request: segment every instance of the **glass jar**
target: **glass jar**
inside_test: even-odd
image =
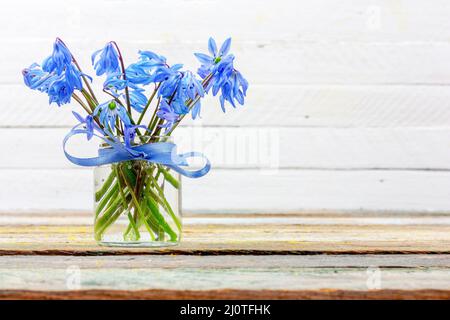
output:
[[[182,224],[181,217],[181,176],[166,166],[142,160],[131,160],[95,167],[94,172],[94,201],[95,205],[94,234],[95,239],[100,245],[111,246],[158,247],[177,245],[181,239]],[[147,137],[136,139],[139,143],[172,142],[172,137]],[[104,145],[100,148],[111,148]]]

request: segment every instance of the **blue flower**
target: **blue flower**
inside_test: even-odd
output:
[[[129,91],[130,104],[136,111],[141,112],[142,112],[148,100],[147,99],[143,92],[145,92],[145,90],[140,88],[134,88],[136,89]]]
[[[84,124],[84,126],[87,132],[87,140],[89,140],[93,137],[94,131],[94,129],[101,131],[97,124],[95,124],[94,119],[92,115],[87,115],[84,119],[81,115],[74,111],[72,111],[73,114],[78,121],[82,124]]]
[[[82,88],[81,73],[78,69],[77,70],[73,64],[66,66],[65,72],[65,76],[67,83],[75,89],[81,90]]]
[[[49,104],[55,102],[59,106],[65,104],[70,103],[74,88],[67,80],[64,74],[62,74],[55,80],[49,85],[48,93],[49,99]]]
[[[54,102],[60,106],[64,104],[70,103],[72,95],[75,89],[80,90],[82,89],[81,74],[73,65],[69,65],[61,75],[50,78],[53,79],[49,83],[47,92],[49,96],[49,102],[50,104]]]
[[[203,97],[205,93],[202,85],[189,70],[185,72],[183,72],[183,76],[180,82],[179,91],[180,92],[185,96],[193,100],[198,96]]]
[[[201,66],[198,70],[198,74],[203,78],[209,77],[206,86],[205,91],[208,92],[212,87],[212,92],[215,97],[220,91],[221,93],[219,99],[221,104],[221,108],[225,113],[225,101],[227,101],[234,107],[236,107],[235,101],[242,105],[244,104],[244,100],[248,87],[248,81],[243,77],[241,73],[234,68],[234,55],[230,54],[229,53],[231,42],[230,38],[226,40],[218,52],[215,41],[211,38],[209,40],[208,47],[211,57],[205,54],[197,53],[195,55],[201,63]],[[195,108],[201,108],[196,106],[195,106]]]
[[[93,116],[98,116],[100,122],[104,127],[112,132],[115,126],[118,117],[125,125],[130,125],[131,122],[127,113],[124,107],[118,104],[113,100],[111,100],[99,105],[94,109]]]
[[[124,130],[124,139],[125,145],[127,148],[131,148],[133,145],[134,140],[136,136],[136,130],[139,128],[147,129],[147,127],[143,125],[125,125]]]
[[[220,63],[223,59],[227,57],[231,44],[231,38],[226,39],[222,45],[219,51],[217,51],[217,47],[216,43],[214,39],[210,37],[208,43],[208,50],[211,56],[201,53],[193,53],[201,63],[201,67],[198,70],[198,74],[203,78],[204,78],[214,71],[215,66]]]
[[[126,74],[127,80],[131,83],[135,84],[146,85],[150,84],[153,80],[150,71],[153,67],[152,65],[144,61],[139,61],[130,65],[126,68]]]
[[[106,73],[107,74],[120,72],[119,61],[119,56],[117,51],[113,43],[109,41],[103,49],[98,50],[93,53],[91,59],[97,76],[100,76]]]
[[[157,66],[161,66],[166,65],[166,58],[155,53],[150,51],[139,51],[140,56],[141,60],[146,62],[150,65],[154,67]]]
[[[58,37],[54,43],[52,55],[45,59],[42,67],[35,63],[22,71],[25,84],[30,88],[44,92],[48,94],[50,104],[54,102],[60,106],[70,102],[74,90],[82,90],[82,84],[81,77],[85,75],[80,72],[72,62],[72,55],[63,42]]]
[[[182,76],[177,87],[172,104],[173,107],[176,113],[181,114],[185,114],[189,112],[189,108],[186,106],[186,102],[190,99],[192,101],[199,97],[204,97],[205,93],[204,89],[201,83],[195,77],[190,71],[182,72]],[[200,113],[201,104],[199,100],[195,105],[192,110],[192,116],[194,120]]]
[[[177,64],[170,67],[163,67],[159,68],[155,71],[154,80],[156,82],[162,82],[157,95],[167,98],[171,98],[178,86],[179,82],[183,75],[183,74],[178,70],[182,68],[182,64]]]
[[[163,124],[159,127],[166,128],[166,132],[170,129],[179,118],[179,116],[175,111],[172,106],[168,104],[165,100],[166,99],[162,99],[159,106],[159,110],[157,112],[157,116],[161,119],[167,121]]]
[[[244,105],[244,98],[246,94],[248,87],[248,82],[242,75],[239,71],[233,69],[231,76],[220,86],[221,94],[219,98],[223,112],[225,112],[225,101],[227,101],[234,107],[236,107],[234,100],[236,100],[240,105]]]
[[[42,65],[43,70],[50,73],[55,71],[58,76],[63,72],[66,67],[71,65],[72,61],[72,56],[70,52],[63,42],[58,38],[57,38],[53,46],[53,52],[51,56],[47,57],[44,61]]]
[[[44,71],[42,69],[37,63],[33,63],[30,67],[22,70],[23,79],[27,87],[34,90],[38,90],[42,92],[48,92],[49,86],[57,76]]]
[[[155,76],[163,71],[169,67],[166,64],[166,58],[150,51],[139,51],[140,59],[139,61],[130,65],[126,69],[126,75],[129,82],[134,84],[147,85],[155,81]]]
[[[111,73],[110,75],[109,73],[102,87],[106,90],[112,91],[113,93],[117,93],[117,91],[123,90],[127,85],[127,81],[122,79],[121,77],[121,73]]]

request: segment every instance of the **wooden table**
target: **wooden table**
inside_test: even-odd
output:
[[[341,214],[261,215],[192,215],[184,218],[184,239],[180,246],[168,249],[121,249],[96,246],[91,235],[91,216],[84,214],[5,214],[0,215],[0,298],[38,298],[75,299],[98,298],[193,299],[349,299],[386,298],[413,299],[417,298],[450,299],[450,216],[443,215]]]

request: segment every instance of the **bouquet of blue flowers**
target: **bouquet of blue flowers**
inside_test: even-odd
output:
[[[231,38],[227,39],[218,50],[215,40],[210,38],[208,44],[209,54],[194,53],[201,64],[196,73],[184,69],[182,64],[169,65],[164,57],[151,51],[139,51],[139,59],[126,67],[120,50],[116,42],[109,42],[101,49],[92,53],[92,63],[96,76],[104,76],[102,94],[108,99],[100,99],[91,86],[93,78],[84,72],[64,42],[58,37],[53,46],[53,53],[40,64],[35,63],[22,71],[25,84],[30,88],[48,94],[50,104],[55,103],[60,106],[76,101],[84,111],[85,115],[72,111],[77,123],[64,138],[63,145],[65,156],[76,165],[95,167],[95,222],[94,229],[95,239],[102,244],[140,244],[144,243],[175,244],[180,241],[181,229],[179,199],[170,199],[168,188],[180,191],[180,175],[195,178],[205,175],[210,170],[210,163],[203,154],[196,152],[178,154],[171,136],[184,117],[190,114],[193,120],[201,116],[201,100],[209,93],[219,97],[221,108],[225,113],[225,102],[230,103],[234,107],[238,104],[243,105],[249,83],[234,66],[234,55],[230,54]],[[66,150],[66,143],[75,135],[85,135],[88,140],[97,137],[101,142],[97,156],[89,158],[75,157]],[[204,166],[197,170],[189,170],[187,159],[193,157],[204,158]],[[117,223],[124,218],[126,223]]]

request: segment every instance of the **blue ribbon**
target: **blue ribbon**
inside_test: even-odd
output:
[[[88,130],[79,128],[79,126],[75,126],[65,137],[63,141],[63,150],[68,160],[77,165],[84,166],[97,166],[131,160],[145,160],[150,162],[164,165],[187,177],[194,178],[198,178],[203,176],[209,172],[211,165],[206,156],[199,152],[190,152],[182,154],[177,154],[176,144],[167,142],[159,142],[129,147],[120,142],[116,137],[111,136],[107,139]],[[112,147],[110,148],[100,149],[98,157],[84,158],[75,157],[69,154],[66,149],[66,145],[69,139],[74,136],[81,134],[89,134],[99,138]],[[182,168],[182,166],[189,166],[187,158],[201,158],[205,160],[205,165],[199,170],[190,171]]]

